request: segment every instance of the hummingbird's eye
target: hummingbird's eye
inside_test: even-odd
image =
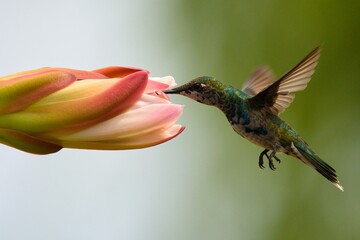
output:
[[[198,83],[197,83],[193,85],[193,89],[196,90],[200,90],[201,89],[201,85]]]
[[[206,86],[206,85],[201,83],[197,83],[193,85],[193,89],[197,91],[200,90]]]

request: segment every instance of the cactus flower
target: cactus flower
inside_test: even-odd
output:
[[[172,77],[154,78],[149,78],[148,72],[140,69],[120,67],[107,67],[98,70],[88,71],[60,68],[43,68],[14,74],[0,78],[0,143],[34,154],[47,154],[56,152],[63,148],[70,148],[111,150],[134,149],[147,147],[162,143],[173,138],[183,131],[184,127],[175,123],[182,113],[182,106],[170,103],[166,94],[156,94],[155,91],[161,91],[173,86],[175,82]]]

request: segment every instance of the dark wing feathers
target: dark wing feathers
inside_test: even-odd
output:
[[[293,93],[299,91],[304,90],[309,82],[317,64],[320,54],[320,49],[321,48],[317,47],[310,53],[298,64],[281,78],[270,85],[253,97],[247,100],[252,107],[259,108],[267,107],[273,113],[277,115],[284,111],[290,104],[293,101],[294,97]]]

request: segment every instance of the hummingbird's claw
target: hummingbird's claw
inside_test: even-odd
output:
[[[261,160],[263,159],[259,160],[258,166],[259,164],[260,169],[264,169],[265,167],[263,164],[263,160]]]
[[[276,161],[280,161],[280,159],[276,157],[275,153],[276,154],[275,150],[274,152],[273,150],[272,152],[268,158],[269,160],[269,166],[271,170],[275,170],[276,168],[274,164],[273,163],[273,158],[277,159],[276,160]]]
[[[270,151],[267,149],[266,149],[260,153],[259,160],[258,164],[261,169],[265,168],[263,159],[264,155],[266,156],[269,162],[269,167],[271,170],[275,170],[276,168],[273,162],[273,158],[275,158],[276,161],[280,163],[282,161],[275,155],[276,153],[274,150],[270,155],[266,154]]]
[[[273,162],[272,158],[269,158],[269,168],[274,171],[276,168]]]
[[[260,169],[264,169],[265,168],[263,158],[265,154],[266,156],[269,160],[269,155],[268,157],[267,152],[270,150],[266,149],[265,150],[261,152],[259,156],[259,160],[258,164],[260,168]]]
[[[280,165],[281,161],[274,153],[274,156],[273,156]]]

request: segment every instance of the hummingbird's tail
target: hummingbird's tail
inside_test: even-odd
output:
[[[296,153],[297,157],[305,163],[313,168],[326,178],[334,185],[339,189],[344,192],[342,185],[341,187],[339,180],[337,179],[336,170],[329,165],[317,156],[315,152],[311,150],[307,144],[300,142],[294,142],[292,147],[297,149],[293,149]]]

